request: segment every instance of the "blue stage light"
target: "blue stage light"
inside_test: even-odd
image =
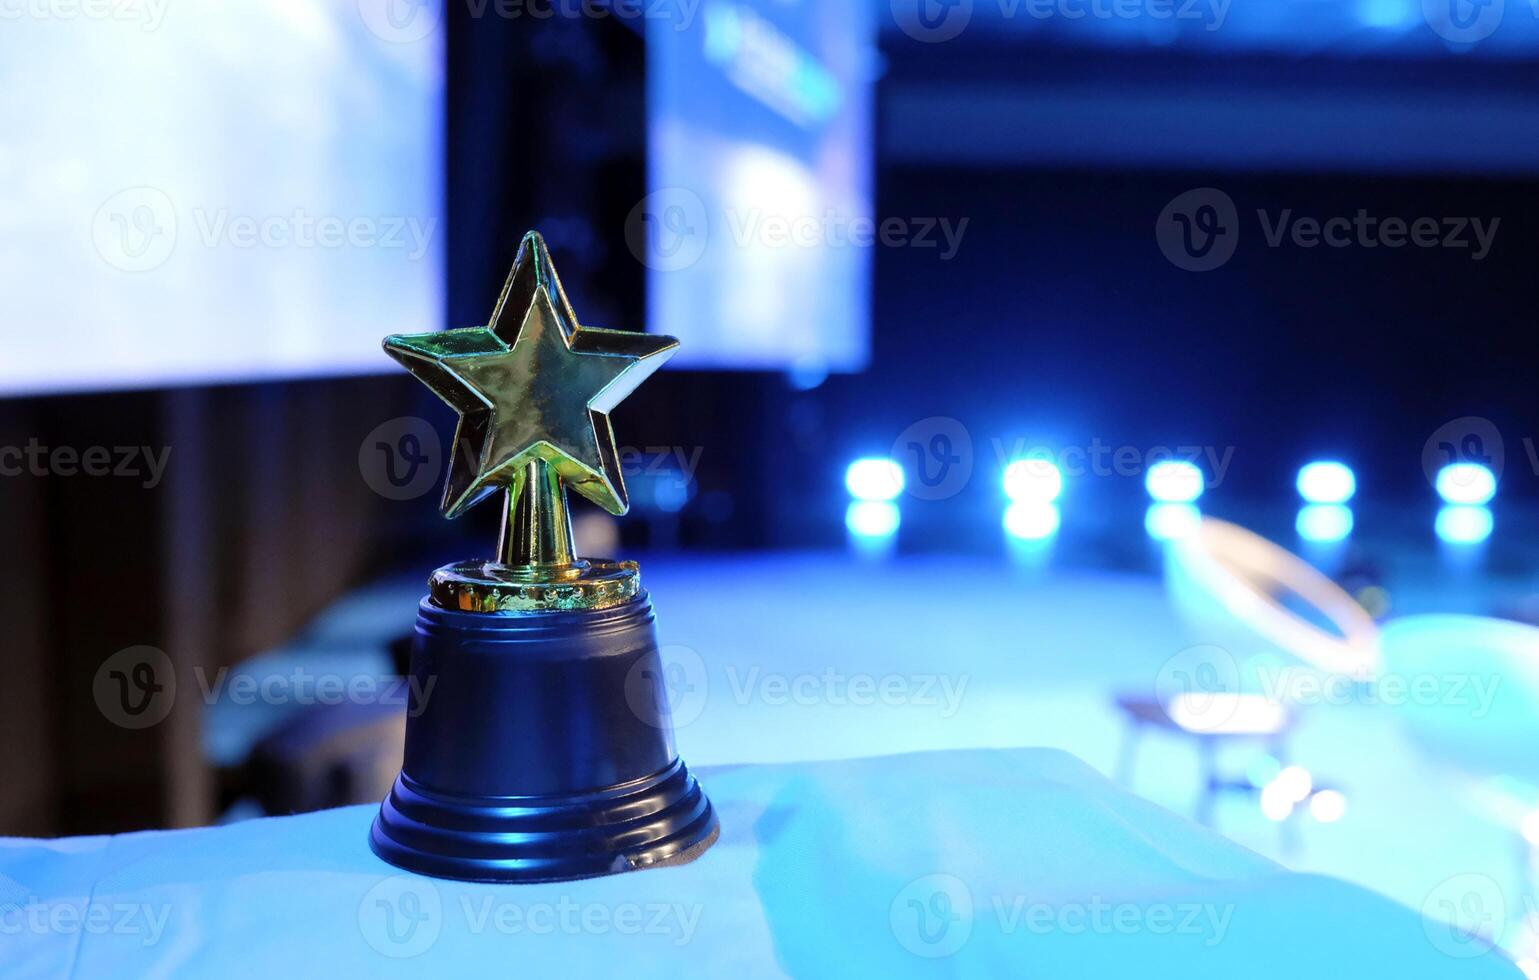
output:
[[[1058,532],[1061,522],[1059,507],[1049,502],[1037,501],[1026,501],[1012,504],[1005,511],[1003,524],[1008,535],[1018,540],[1038,541],[1050,538]]]
[[[1322,461],[1310,463],[1300,469],[1297,478],[1297,488],[1301,497],[1309,504],[1344,504],[1353,498],[1357,489],[1355,475],[1349,467],[1339,462]]]
[[[1490,468],[1478,463],[1455,463],[1443,467],[1437,474],[1435,483],[1438,494],[1447,504],[1482,505],[1488,503],[1495,495],[1497,487],[1496,477]]]
[[[1347,808],[1347,802],[1345,796],[1337,790],[1326,789],[1314,793],[1309,799],[1309,809],[1312,816],[1321,823],[1334,823],[1344,818]]]
[[[1473,505],[1446,505],[1439,510],[1435,525],[1436,534],[1442,541],[1452,544],[1478,544],[1489,538],[1494,528],[1494,519],[1490,508]]]
[[[1170,460],[1157,463],[1150,467],[1146,475],[1145,484],[1150,497],[1156,501],[1167,503],[1190,504],[1198,500],[1204,492],[1204,477],[1201,469],[1193,462],[1182,460]]]
[[[904,490],[905,480],[903,470],[896,462],[886,458],[864,458],[855,461],[848,468],[845,481],[847,489],[851,496],[862,501],[890,501],[896,499]]]
[[[901,521],[900,513],[897,505],[884,501],[867,501],[856,501],[847,508],[845,524],[848,530],[858,538],[870,540],[890,538],[898,531]]]
[[[1352,532],[1354,525],[1354,516],[1351,508],[1340,504],[1309,504],[1299,511],[1296,523],[1297,532],[1303,540],[1316,543],[1334,543],[1346,539]]]
[[[1201,511],[1191,504],[1157,503],[1151,505],[1146,512],[1145,527],[1150,537],[1157,541],[1177,540],[1188,536],[1197,530],[1201,522]]]
[[[1062,492],[1064,484],[1062,471],[1052,460],[1040,457],[1030,457],[1013,461],[1004,471],[1003,484],[1005,494],[1012,501],[1018,503],[1050,503],[1058,499]]]

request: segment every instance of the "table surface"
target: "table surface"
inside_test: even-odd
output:
[[[1511,962],[1412,910],[1339,879],[1295,873],[1126,791],[1065,752],[1029,749],[937,752],[840,761],[708,768],[699,774],[723,821],[720,843],[693,865],[571,883],[495,887],[400,875],[371,854],[365,839],[374,808],[358,807],[202,829],[43,841],[0,840],[0,957],[6,977],[367,977],[476,975],[681,977],[987,975],[1046,977],[1516,977]]]

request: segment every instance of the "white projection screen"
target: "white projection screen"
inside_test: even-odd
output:
[[[441,211],[443,31],[439,16],[384,0],[0,0],[0,383],[0,395],[162,386],[390,370],[378,346],[385,334],[441,327],[444,232]]]

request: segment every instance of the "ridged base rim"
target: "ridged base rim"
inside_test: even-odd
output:
[[[371,830],[370,845],[376,856],[401,869],[433,877],[479,882],[528,883],[565,881],[688,863],[708,849],[718,836],[718,823],[712,805],[680,759],[666,770],[644,779],[577,796],[489,798],[458,797],[427,789],[401,773],[384,802]]]

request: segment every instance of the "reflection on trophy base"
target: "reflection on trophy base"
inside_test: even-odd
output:
[[[580,559],[560,568],[513,567],[489,561],[462,562],[439,569],[430,578],[430,596],[439,608],[467,612],[492,613],[604,609],[633,601],[639,592],[639,570],[636,562]]]

